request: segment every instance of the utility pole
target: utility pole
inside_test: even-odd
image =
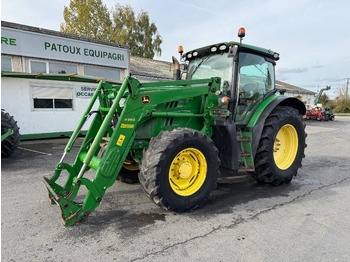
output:
[[[347,102],[348,96],[348,92],[349,78],[346,78],[345,94],[345,99]]]

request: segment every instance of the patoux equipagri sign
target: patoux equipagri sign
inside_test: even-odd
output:
[[[87,64],[92,64],[109,66],[121,68],[128,68],[128,50],[121,48],[82,41],[73,39],[69,39],[61,37],[25,31],[17,29],[2,27],[1,30],[1,53],[6,54],[23,56],[49,59],[75,62]]]

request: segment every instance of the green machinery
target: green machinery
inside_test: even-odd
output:
[[[329,108],[320,107],[319,110],[322,111],[322,120],[328,121],[329,120],[335,121],[335,116]],[[314,104],[317,108],[317,105],[321,97],[323,92],[331,89],[331,86],[326,86],[326,88],[322,88],[319,92],[315,98]]]
[[[17,123],[11,115],[3,110],[1,110],[1,156],[3,157],[7,157],[11,155],[17,148],[20,141],[19,136],[20,138],[19,129]]]
[[[276,185],[288,183],[297,172],[304,156],[305,134],[302,116],[305,112],[305,107],[301,101],[281,95],[284,91],[275,89],[274,66],[280,56],[273,51],[241,43],[244,35],[240,30],[241,41],[220,43],[200,48],[184,54],[180,50],[183,66],[173,56],[175,81],[142,83],[131,77],[126,77],[122,83],[118,85],[100,81],[89,105],[66,146],[62,158],[56,166],[54,175],[50,178],[44,177],[44,182],[48,190],[50,202],[61,206],[63,224],[69,226],[87,217],[101,202],[107,189],[113,185],[121,171],[127,174],[137,171],[142,186],[151,199],[158,205],[168,210],[183,212],[195,209],[206,201],[216,186],[216,182],[221,170],[227,169],[239,172],[251,172],[259,182]],[[95,115],[72,165],[64,162],[66,155],[70,152],[79,132],[86,121],[91,115]],[[69,174],[64,185],[59,185],[57,181],[63,170]],[[86,172],[91,169],[95,171],[93,179],[86,178]],[[85,199],[80,204],[76,199],[83,190]],[[98,103],[98,110],[92,111],[94,103]],[[187,80],[180,80],[185,72]],[[179,71],[184,67],[185,71]]]

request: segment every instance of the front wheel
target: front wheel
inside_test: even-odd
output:
[[[144,189],[149,196],[155,203],[163,208],[177,212],[183,212],[192,210],[200,206],[209,198],[211,193],[216,188],[216,181],[219,174],[220,161],[218,155],[218,151],[211,139],[198,131],[186,128],[179,128],[168,131],[162,131],[156,138],[152,138],[148,148],[145,152],[142,161],[139,175],[139,179]]]
[[[266,120],[255,158],[256,177],[259,182],[277,185],[290,182],[301,166],[302,159],[304,156],[304,151],[306,146],[305,141],[306,136],[305,131],[305,125],[302,120],[302,117],[295,108],[287,107],[277,107]]]

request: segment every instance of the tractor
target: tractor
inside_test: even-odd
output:
[[[306,120],[310,120],[327,121],[329,120],[334,121],[335,119],[335,117],[330,108],[324,108],[321,106],[317,106],[319,101],[321,97],[323,92],[331,89],[331,86],[326,86],[326,88],[322,88],[319,92],[315,98],[314,103],[314,107],[306,111],[304,118]]]
[[[241,43],[246,31],[242,27],[238,34],[240,42],[224,42],[210,45],[184,53],[182,48],[179,49],[181,63],[173,56],[174,74],[174,81],[142,83],[128,75],[121,84],[113,85],[105,80],[100,82],[86,110],[69,140],[51,178],[44,177],[44,182],[47,188],[50,203],[59,205],[62,213],[62,221],[64,225],[71,226],[89,216],[102,200],[107,189],[113,185],[119,175],[127,176],[137,172],[141,185],[146,193],[153,202],[164,209],[179,213],[193,210],[203,205],[209,198],[216,185],[221,170],[231,170],[233,175],[238,175],[242,172],[253,175],[260,183],[279,185],[290,182],[301,166],[305,147],[305,126],[302,119],[306,109],[300,100],[282,95],[286,90],[276,90],[275,85],[275,66],[280,54],[270,50]],[[94,117],[72,165],[64,162],[86,120],[92,116]],[[67,172],[68,176],[64,185],[59,185],[57,181],[63,171]],[[83,203],[76,200],[81,187],[85,187]],[[92,180],[85,176],[88,170],[95,172]],[[98,103],[98,110],[91,111],[95,103]]]
[[[17,124],[17,121],[14,120],[14,117],[9,114],[9,113],[2,109],[1,112],[1,154],[2,158],[10,156],[17,148],[20,141],[20,137],[19,128]]]

